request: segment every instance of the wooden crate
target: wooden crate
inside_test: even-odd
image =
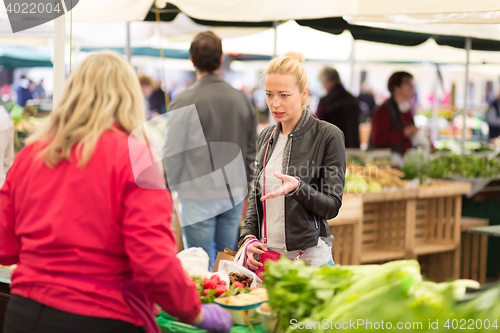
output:
[[[429,253],[431,254],[419,255],[417,258],[420,265],[421,269],[422,276],[426,279],[436,282],[442,282],[449,281],[455,278],[453,277],[455,268],[454,260],[456,256],[455,251],[447,251],[449,252]]]
[[[461,242],[462,246],[461,257],[461,273],[460,278],[465,279],[472,279],[478,281],[483,285],[486,281],[486,276],[488,236],[485,234],[479,234],[477,233],[471,234],[467,231],[471,228],[486,226],[489,226],[489,220],[480,218],[462,217],[461,220]]]
[[[435,182],[433,186],[419,186],[416,203],[416,215],[414,227],[409,238],[413,239],[413,254],[416,259],[428,258],[430,270],[427,273],[429,277],[434,277],[436,281],[443,281],[452,278],[459,279],[460,267],[460,254],[461,232],[460,228],[461,214],[462,195],[469,192],[471,188],[469,183],[440,180]],[[437,263],[434,267],[435,260],[437,262],[441,261],[441,266]],[[434,269],[439,270],[439,272],[433,272]],[[446,263],[442,262],[445,259]]]
[[[361,238],[361,222],[363,219],[363,200],[362,196],[350,195],[344,195],[342,206],[336,218],[328,221],[330,227],[330,231],[334,237],[332,241],[332,249],[333,259],[336,264],[347,265],[356,265],[360,264]]]

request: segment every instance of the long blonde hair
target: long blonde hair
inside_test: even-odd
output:
[[[129,133],[145,122],[145,105],[137,75],[131,65],[115,52],[103,51],[89,56],[72,72],[67,81],[61,100],[52,112],[49,122],[28,138],[27,144],[32,144],[40,141],[48,144],[41,150],[40,154],[46,164],[51,167],[66,159],[71,160],[71,154],[73,147],[77,144],[77,152],[78,166],[83,168],[90,160],[100,136],[107,130],[112,129],[115,122],[124,130]]]
[[[307,76],[307,74],[302,64],[306,58],[300,53],[292,51],[288,51],[282,56],[276,58],[271,61],[265,71],[263,76],[270,74],[288,74],[292,75],[296,78],[296,82],[301,93],[309,86],[309,82]],[[307,107],[309,103],[309,98],[306,98],[301,105],[303,110]]]

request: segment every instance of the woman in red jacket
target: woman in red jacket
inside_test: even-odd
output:
[[[148,321],[153,302],[180,320],[209,330],[230,331],[231,317],[219,306],[202,306],[193,282],[186,277],[176,256],[176,246],[170,227],[172,207],[170,194],[165,188],[158,168],[153,165],[140,175],[134,174],[135,165],[152,165],[145,143],[128,135],[146,121],[143,99],[137,77],[132,67],[118,54],[105,52],[89,56],[69,77],[61,102],[55,109],[47,125],[31,137],[27,145],[17,156],[0,192],[0,265],[17,265],[12,275],[11,298],[6,311],[4,332],[73,332],[144,332],[143,325],[153,332],[158,329]],[[139,311],[138,302],[147,310]]]

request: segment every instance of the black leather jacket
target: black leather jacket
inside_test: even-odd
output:
[[[341,206],[343,193],[346,169],[344,135],[336,126],[312,117],[306,110],[307,115],[301,127],[293,129],[288,138],[284,153],[283,173],[301,178],[299,188],[290,195],[285,195],[285,228],[286,250],[291,251],[317,246],[319,237],[329,237],[330,233],[327,220],[336,217]],[[249,234],[261,239],[263,213],[263,206],[260,200],[261,192],[259,181],[262,173],[264,156],[268,142],[271,142],[267,158],[268,162],[274,148],[272,142],[276,142],[281,131],[281,123],[263,130],[258,139],[254,178],[254,187],[248,207],[244,228],[240,240],[240,244]],[[269,137],[276,126],[273,138]]]

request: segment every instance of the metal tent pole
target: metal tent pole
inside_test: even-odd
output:
[[[126,52],[127,61],[130,63],[132,55],[131,50],[131,41],[130,26],[130,22],[126,22],[126,43],[125,54]]]
[[[465,43],[466,53],[466,63],[465,67],[466,73],[465,81],[464,98],[463,117],[462,139],[461,142],[462,153],[465,153],[466,130],[466,123],[467,109],[468,99],[469,77],[469,59],[472,41],[472,37],[466,37]]]
[[[55,107],[61,99],[64,87],[65,79],[65,13],[54,20],[54,35],[53,50],[54,54],[53,59],[53,80],[54,84],[53,89],[53,107]]]
[[[280,21],[275,21],[273,22],[274,36],[274,44],[273,55],[273,59],[277,57],[277,29],[279,22]]]
[[[353,38],[352,42],[350,58],[350,83],[349,85],[351,94],[354,94],[353,90],[354,88],[355,68],[355,44],[356,40]]]

